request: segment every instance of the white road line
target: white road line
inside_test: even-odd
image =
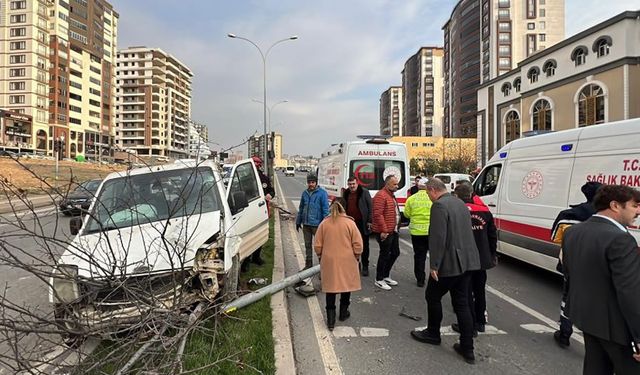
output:
[[[487,284],[486,290],[491,293],[505,301],[511,304],[524,312],[536,318],[555,330],[558,328],[558,323],[533,309],[514,299],[488,285]],[[582,336],[577,333],[573,333],[571,338],[580,343],[584,345],[584,340]]]
[[[318,299],[310,296],[307,300],[316,337],[319,347],[326,374],[343,374],[342,370],[339,364],[331,338],[331,334],[324,323],[324,319],[322,315]],[[294,251],[298,260],[299,269],[304,268],[304,257],[299,243],[298,242],[294,226],[290,221],[283,225],[289,226],[291,238],[293,239]],[[284,196],[278,178],[276,178],[276,186],[280,196]],[[285,198],[283,204],[285,209],[290,210]]]
[[[536,333],[552,333],[556,331],[552,328],[547,326],[548,325],[536,324],[524,324],[520,325],[520,327],[528,331]]]
[[[505,335],[508,333],[494,326],[486,325],[485,328],[485,332],[479,332],[478,335]],[[455,336],[460,334],[453,330],[451,326],[443,326],[440,331],[441,335],[446,336]],[[427,326],[423,326],[421,327],[417,327],[413,330],[419,331],[423,330],[427,328]]]
[[[332,332],[334,337],[339,338],[345,338],[356,337],[358,336],[354,328],[346,326],[336,326]]]
[[[300,202],[299,198],[298,200],[291,200],[293,206],[297,209],[299,206]]]
[[[404,239],[399,237],[399,241],[410,248],[413,249],[413,244],[408,241]],[[409,252],[405,251],[404,251],[402,247],[400,247],[400,251],[402,254],[409,255]]]
[[[388,329],[380,328],[362,327],[360,330],[360,336],[363,337],[385,337],[389,336],[389,331]]]

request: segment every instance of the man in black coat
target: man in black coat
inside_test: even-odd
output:
[[[437,178],[430,178],[426,185],[427,192],[432,202],[429,232],[430,266],[431,270],[425,293],[428,313],[428,327],[423,330],[415,330],[411,332],[412,337],[417,340],[428,344],[439,345],[441,341],[440,334],[440,329],[443,316],[441,299],[446,293],[450,292],[453,308],[456,315],[460,332],[460,343],[454,344],[454,349],[469,364],[475,363],[475,359],[473,343],[473,321],[469,304],[470,271],[480,269],[479,253],[473,235],[469,210],[461,200],[448,193],[445,184]]]
[[[347,203],[346,211],[348,215],[354,218],[363,240],[363,251],[360,259],[361,263],[361,272],[362,276],[368,276],[369,256],[370,252],[369,247],[369,236],[371,232],[372,199],[369,191],[358,184],[357,180],[354,176],[350,176],[347,182],[348,188],[344,190],[342,196]]]
[[[585,222],[574,225],[567,229],[563,241],[563,269],[569,284],[567,303],[568,314],[575,325],[583,331],[585,342],[585,353],[583,375],[601,375],[612,374],[623,375],[640,374],[640,297],[640,254],[636,240],[628,231],[626,227],[632,225],[639,213],[640,192],[628,186],[618,185],[605,185],[600,188],[594,200],[594,205],[597,213]]]
[[[593,204],[593,200],[598,190],[603,185],[598,182],[591,181],[584,184],[580,189],[588,201],[575,205],[573,205],[559,213],[552,226],[552,233],[551,238],[555,243],[562,244],[562,233],[571,225],[585,221],[595,214],[596,210]],[[554,332],[554,339],[560,347],[565,348],[570,347],[570,338],[573,332],[571,320],[567,316],[565,309],[568,289],[568,283],[565,277],[561,302],[560,313],[560,329]],[[562,263],[560,259],[557,266],[557,271],[562,272]]]

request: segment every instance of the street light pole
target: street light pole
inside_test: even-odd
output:
[[[267,175],[271,177],[271,172],[269,167],[267,149],[268,142],[267,140],[268,136],[267,131],[267,97],[266,74],[266,64],[268,55],[272,48],[281,43],[286,41],[298,39],[298,36],[291,36],[287,38],[276,41],[263,53],[262,49],[254,42],[247,38],[236,35],[232,33],[228,33],[227,36],[231,38],[243,40],[253,45],[259,52],[263,62],[263,130],[264,136],[263,145],[264,149],[263,156],[263,162],[266,168]]]

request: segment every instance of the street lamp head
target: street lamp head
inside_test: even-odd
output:
[[[296,35],[289,37],[290,40],[294,40],[298,39],[298,36]]]
[[[232,33],[228,33],[227,36],[230,38],[234,38],[238,37],[236,35]]]

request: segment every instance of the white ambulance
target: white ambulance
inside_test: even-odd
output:
[[[640,188],[640,118],[617,122],[563,131],[519,139],[508,143],[493,156],[473,183],[475,191],[490,208],[495,218],[498,231],[498,251],[537,266],[554,271],[559,253],[559,246],[550,241],[551,227],[559,211],[586,200],[580,188],[586,181],[596,181],[605,184],[621,184]],[[630,231],[640,243],[640,234],[637,221]]]
[[[399,178],[399,188],[395,195],[402,211],[410,188],[409,173],[409,164],[406,147],[403,143],[391,142],[380,136],[360,136],[360,140],[341,143],[332,145],[328,150],[323,153],[318,163],[318,184],[327,191],[331,199],[341,196],[343,189],[346,189],[349,176],[354,175],[360,185],[368,189],[373,197],[377,191],[384,187],[384,179],[392,174]]]

